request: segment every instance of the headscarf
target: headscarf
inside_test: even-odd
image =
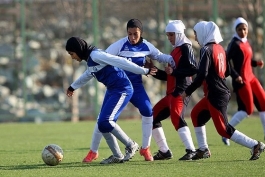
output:
[[[172,20],[174,21],[169,21],[169,22],[166,27],[165,32],[174,32],[175,34],[175,45],[173,45],[173,47],[177,47],[183,45],[181,44],[187,43],[191,45],[193,43],[185,36],[184,31],[185,28],[186,30],[185,26],[181,20]]]
[[[196,37],[197,35],[198,42],[201,46],[205,46],[206,44],[212,42],[219,43],[224,40],[223,39],[220,32],[219,28],[214,22],[210,21],[209,22],[205,21],[200,21],[202,22],[198,22],[194,27],[194,31],[196,32]]]
[[[87,62],[88,57],[91,52],[95,47],[90,45],[88,46],[85,40],[82,39],[78,37],[72,37],[68,39],[66,44],[65,49],[68,51],[75,52],[77,55],[81,60],[86,60]]]
[[[233,27],[234,32],[235,32],[233,36],[237,38],[243,42],[243,43],[247,42],[247,36],[244,38],[239,37],[236,31],[236,29],[238,26],[238,25],[242,24],[246,24],[247,28],[248,27],[248,23],[247,22],[244,18],[240,17],[238,17],[235,21]]]

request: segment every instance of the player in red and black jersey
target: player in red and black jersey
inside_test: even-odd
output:
[[[172,153],[169,148],[166,141],[162,126],[161,121],[171,116],[171,121],[179,135],[186,149],[186,154],[178,160],[190,160],[195,153],[195,148],[192,139],[189,127],[188,128],[187,124],[184,119],[184,115],[187,105],[189,101],[189,97],[183,100],[180,95],[187,87],[191,82],[191,76],[197,73],[197,68],[190,40],[185,36],[184,31],[185,27],[181,20],[175,20],[170,22],[169,22],[166,28],[166,32],[168,39],[174,48],[171,55],[174,59],[176,66],[174,69],[169,65],[169,66],[165,68],[165,71],[159,70],[156,75],[156,78],[162,80],[167,81],[167,87],[166,96],[159,101],[153,108],[153,129],[152,134],[154,139],[159,147],[158,152],[153,156],[154,160],[163,160],[172,158]]]
[[[238,124],[245,118],[249,115],[253,113],[254,109],[254,104],[257,109],[259,113],[265,135],[265,93],[260,83],[252,71],[252,67],[257,67],[258,65],[261,69],[264,65],[264,62],[261,60],[257,61],[253,59],[253,52],[251,47],[247,39],[248,31],[248,24],[246,20],[240,17],[235,20],[234,27],[235,33],[227,49],[227,57],[231,64],[232,68],[231,72],[232,82],[233,89],[236,95],[238,110],[233,116],[230,121],[229,124],[235,127]],[[228,141],[229,142],[226,138],[222,138],[223,141],[226,145]]]
[[[213,22],[201,21],[194,26],[195,39],[202,47],[200,51],[200,55],[199,70],[196,77],[191,85],[182,93],[182,97],[186,98],[187,95],[191,95],[203,82],[205,80],[207,88],[204,105],[205,105],[205,113],[209,114],[213,121],[217,131],[221,136],[228,138],[237,143],[248,148],[252,149],[252,155],[250,160],[257,160],[265,148],[265,144],[251,138],[240,132],[228,123],[227,115],[226,113],[228,104],[230,97],[230,92],[226,84],[227,66],[229,66],[226,60],[226,54],[223,48],[219,43],[223,40],[220,33],[218,26]],[[194,128],[198,130],[207,123],[209,119],[199,115],[196,117],[192,117]],[[191,159],[195,160],[208,157],[206,147],[199,147],[195,156]],[[203,146],[206,141],[206,137],[201,135],[203,130],[201,132],[195,131],[199,146]]]

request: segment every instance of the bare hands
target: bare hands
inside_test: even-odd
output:
[[[148,75],[156,75],[156,72],[159,70],[155,67],[153,67],[149,69]]]
[[[243,84],[243,80],[241,76],[238,76],[235,81],[241,84]]]
[[[68,89],[66,94],[68,97],[72,97],[74,94],[75,93],[69,90]]]
[[[169,75],[171,75],[173,71],[173,68],[169,66],[166,66],[165,68],[165,72]]]

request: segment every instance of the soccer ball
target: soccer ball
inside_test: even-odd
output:
[[[50,144],[46,146],[45,147],[42,152],[42,158],[45,164],[49,165],[50,166],[55,166],[57,165],[62,161],[63,157],[63,151],[61,147],[55,144]]]

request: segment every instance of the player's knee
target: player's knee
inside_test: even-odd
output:
[[[116,124],[111,124],[107,121],[98,121],[98,128],[101,133],[105,133],[110,132],[113,130],[114,126],[112,126]]]

